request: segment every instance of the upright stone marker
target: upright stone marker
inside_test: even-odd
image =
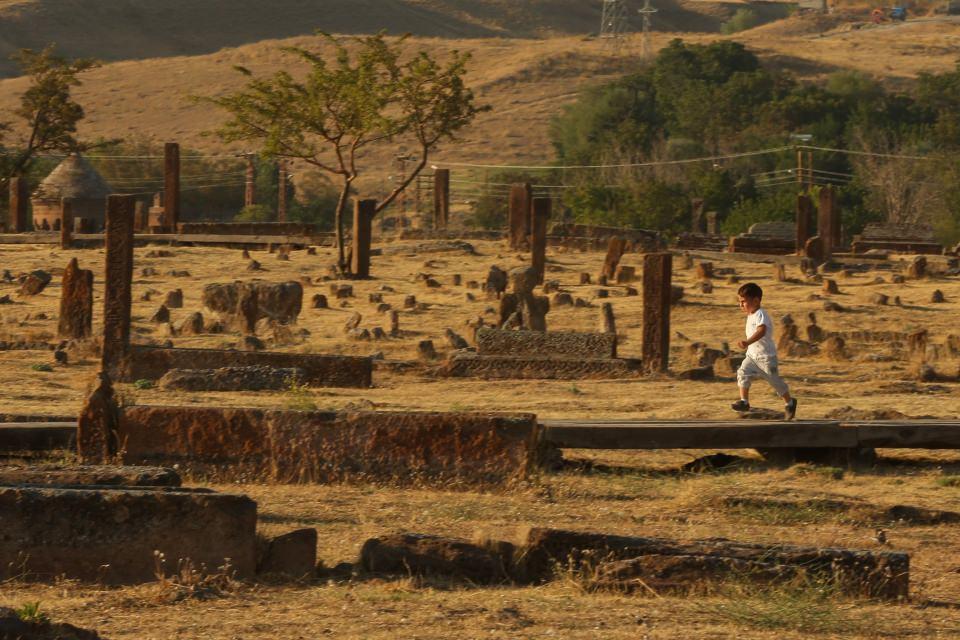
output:
[[[617,268],[626,248],[626,241],[617,236],[610,238],[601,275],[605,277],[609,283],[614,281],[617,272]]]
[[[691,200],[691,231],[695,234],[699,234],[704,232],[704,211],[705,201],[701,198],[695,198]]]
[[[710,211],[705,214],[706,218],[706,233],[710,235],[717,235],[717,221],[718,213],[715,211]]]
[[[69,339],[82,339],[90,337],[92,333],[93,285],[94,276],[92,271],[79,268],[77,259],[73,258],[65,270],[63,276],[58,331],[58,337]]]
[[[21,177],[11,177],[9,180],[9,207],[8,230],[14,233],[27,232],[29,224],[28,201],[29,196],[28,192],[26,179]]]
[[[355,202],[353,228],[351,266],[352,274],[358,278],[370,278],[370,264],[372,221],[376,207],[376,200],[360,200]]]
[[[510,245],[511,249],[523,250],[528,248],[529,244],[532,198],[532,186],[528,183],[518,183],[511,186],[509,205],[509,233]]]
[[[438,230],[443,230],[447,229],[449,219],[450,197],[450,169],[436,169],[434,175],[434,228]]]
[[[70,249],[72,246],[72,238],[74,227],[73,201],[69,198],[61,198],[61,224],[60,228],[61,236],[60,241],[61,249]]]
[[[643,333],[642,356],[643,368],[646,373],[656,373],[666,371],[669,363],[672,257],[671,253],[653,253],[644,256],[643,284]]]
[[[131,317],[133,262],[133,218],[135,197],[131,196],[112,195],[107,198],[105,242],[106,248],[106,264],[104,302],[104,330],[102,354],[102,369],[114,379],[120,379],[129,352]]]
[[[807,240],[812,236],[814,219],[813,214],[813,203],[811,199],[808,195],[802,194],[797,196],[796,219],[796,250],[799,255],[804,255]]]
[[[836,193],[832,186],[827,186],[820,190],[818,221],[818,234],[820,238],[823,260],[829,260],[834,250],[840,247],[841,243],[840,232],[840,218],[838,208],[836,204]]]
[[[145,202],[138,200],[135,202],[134,215],[134,229],[135,233],[144,233],[148,231],[149,219],[148,209]]]
[[[542,284],[544,280],[546,256],[546,246],[547,226],[551,213],[551,206],[552,202],[550,198],[534,198],[533,203],[533,218],[531,234],[531,241],[532,265],[538,276],[537,284]]]
[[[180,151],[178,143],[165,143],[164,181],[165,187],[164,193],[165,225],[171,232],[176,232],[180,210]],[[130,227],[132,231],[132,207],[131,209]]]

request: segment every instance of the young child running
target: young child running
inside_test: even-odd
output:
[[[746,349],[746,356],[737,373],[740,400],[732,404],[732,408],[739,412],[750,411],[749,392],[753,378],[765,379],[785,402],[785,418],[790,421],[796,416],[797,400],[790,395],[788,385],[779,375],[777,351],[773,337],[774,329],[772,319],[761,307],[763,293],[761,287],[754,283],[747,283],[740,287],[738,294],[739,306],[746,316],[746,340],[737,341],[740,349]]]

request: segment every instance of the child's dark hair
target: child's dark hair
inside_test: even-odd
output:
[[[760,286],[755,283],[751,282],[743,285],[738,289],[738,295],[746,298],[762,300],[763,292]]]

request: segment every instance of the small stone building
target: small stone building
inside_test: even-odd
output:
[[[75,153],[68,156],[42,181],[31,198],[34,230],[60,230],[62,217],[61,198],[70,198],[73,202],[73,216],[75,220],[84,220],[84,231],[98,232],[104,225],[106,199],[112,192],[111,187],[86,159]]]

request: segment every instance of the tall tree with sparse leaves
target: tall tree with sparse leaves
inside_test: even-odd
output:
[[[236,68],[251,79],[243,90],[222,97],[200,98],[227,110],[230,119],[216,132],[223,141],[253,141],[259,143],[267,156],[299,159],[335,177],[341,187],[335,215],[339,269],[348,272],[343,239],[344,219],[351,190],[360,172],[357,154],[367,147],[401,138],[414,140],[419,150],[414,168],[376,207],[377,213],[391,204],[426,166],[430,152],[441,140],[450,140],[482,110],[464,81],[469,55],[455,52],[444,62],[437,61],[426,50],[404,57],[402,47],[405,37],[388,42],[384,34],[353,38],[354,49],[329,34],[319,33],[334,49],[330,56],[298,47],[282,49],[310,65],[306,77],[300,81],[284,70],[269,78],[255,79],[247,68]]]
[[[89,147],[77,139],[77,125],[85,117],[84,108],[71,97],[72,89],[82,83],[78,76],[85,71],[98,67],[99,63],[91,59],[80,59],[70,60],[55,54],[53,44],[38,52],[28,49],[23,49],[12,57],[19,63],[24,74],[30,78],[30,86],[20,98],[20,105],[12,114],[23,121],[24,127],[13,127],[8,123],[0,123],[0,136],[10,136],[13,131],[23,131],[21,135],[11,139],[0,138],[0,163],[0,174],[5,177],[22,176],[27,172],[38,154],[53,152],[69,152],[81,151]]]

